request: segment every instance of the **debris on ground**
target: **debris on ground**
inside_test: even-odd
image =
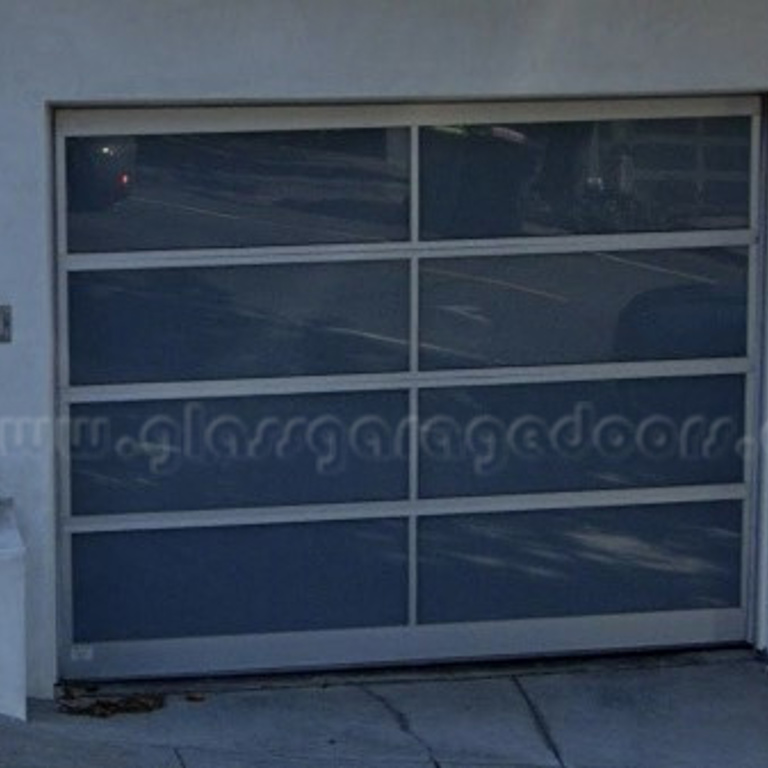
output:
[[[185,695],[186,701],[193,703],[199,703],[203,702],[207,699],[204,694],[200,692],[190,692]]]
[[[58,703],[58,710],[64,714],[97,718],[108,718],[123,714],[145,714],[161,709],[165,706],[165,696],[158,694],[143,694],[117,697],[95,698],[62,697]]]

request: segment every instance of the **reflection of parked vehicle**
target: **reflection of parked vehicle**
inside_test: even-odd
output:
[[[111,206],[128,195],[133,185],[136,156],[136,145],[134,139],[129,137],[89,137],[72,139],[67,142],[67,188],[68,202],[70,210],[100,210]]]
[[[664,287],[639,294],[623,310],[618,321],[615,340],[615,351],[619,359],[666,359],[684,357],[740,357],[746,353],[746,298],[743,292],[703,285]]]

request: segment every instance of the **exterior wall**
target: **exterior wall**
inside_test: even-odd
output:
[[[0,15],[0,302],[14,305],[14,340],[0,347],[0,421],[23,416],[49,425],[54,416],[54,291],[51,250],[51,205],[50,107],[59,104],[126,104],[463,99],[762,92],[768,90],[768,5],[762,0],[582,0],[418,0],[400,4],[382,0],[263,0],[231,0],[223,5],[197,0],[135,0],[129,4],[112,0],[4,0]],[[55,463],[51,431],[35,438],[31,433],[21,445],[0,445],[0,491],[13,497],[28,552],[29,692],[49,697],[55,677]]]
[[[24,719],[26,715],[26,678],[23,662],[25,657],[24,584],[24,551],[9,503],[0,500],[0,615],[4,616],[0,627],[0,710],[0,714]]]

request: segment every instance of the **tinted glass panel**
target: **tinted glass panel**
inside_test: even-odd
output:
[[[397,391],[294,396],[278,396],[78,405],[72,408],[72,502],[75,515],[122,513],[401,499],[407,496],[407,394]]]
[[[73,384],[87,384],[397,371],[408,368],[408,265],[391,262],[349,263],[194,269],[134,270],[72,273],[70,277],[70,365]]]
[[[419,602],[420,620],[425,623],[475,621],[738,607],[740,599],[741,564],[740,559],[741,515],[738,501],[690,505],[538,512],[428,518],[420,520]]]
[[[80,642],[225,635],[397,625],[407,621],[407,530],[403,521],[379,520],[288,525],[75,535],[73,545],[75,641]]]
[[[505,125],[473,125],[426,128],[421,131],[421,235],[429,239],[551,235],[566,233],[604,233],[746,227],[748,223],[750,119],[737,117],[678,120],[638,120]]]
[[[421,367],[428,369],[527,365],[540,364],[743,356],[746,352],[746,309],[747,249],[679,250],[491,257],[483,258],[422,260],[421,265]]]
[[[420,408],[421,428],[420,489],[424,497],[442,497],[515,493],[743,482],[743,462],[740,456],[744,407],[743,380],[737,376],[659,379],[435,389],[422,392]]]
[[[408,235],[408,191],[409,133],[402,129],[364,129],[215,134],[197,134],[75,138],[67,140],[68,244],[70,252],[83,252],[309,244],[402,240]]]

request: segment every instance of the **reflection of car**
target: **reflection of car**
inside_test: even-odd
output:
[[[621,360],[730,357],[740,357],[746,353],[746,297],[743,292],[704,285],[663,287],[639,294],[623,310],[618,321],[615,339],[615,354]]]
[[[100,210],[111,206],[128,195],[133,184],[136,158],[136,145],[134,139],[127,137],[89,137],[69,139],[67,143],[67,196],[70,210]]]
[[[621,468],[628,484],[665,485],[674,477],[676,483],[735,482],[743,475],[743,457],[740,451],[740,441],[744,434],[744,383],[742,375],[691,375],[614,381],[614,413],[631,426],[628,444],[638,449]],[[746,352],[746,294],[736,286],[696,284],[670,286],[647,291],[636,296],[620,313],[614,340],[615,359],[658,361],[743,357]]]

